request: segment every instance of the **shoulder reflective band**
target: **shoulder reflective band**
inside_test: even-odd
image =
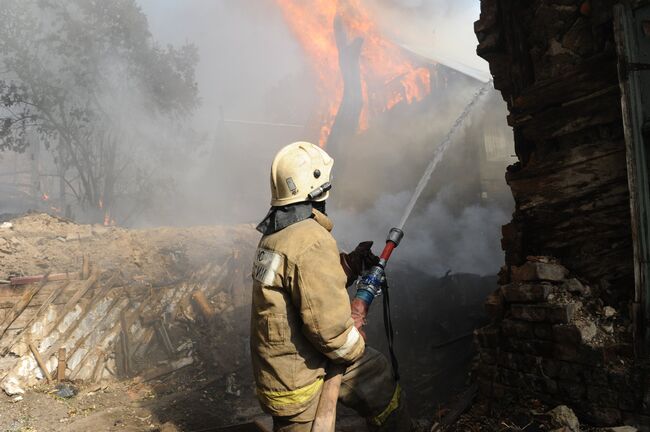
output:
[[[301,404],[306,402],[313,398],[318,392],[322,386],[323,382],[323,378],[321,377],[313,383],[303,387],[294,390],[284,391],[265,391],[258,388],[257,391],[258,396],[263,404],[271,408],[281,408],[288,405]]]
[[[252,275],[253,279],[258,281],[264,285],[272,286],[273,285],[275,278],[282,262],[282,256],[274,251],[262,248],[258,248],[255,254],[255,259],[253,265]]]
[[[398,408],[400,403],[401,389],[399,382],[396,387],[390,402],[382,412],[376,416],[370,419],[371,423],[376,426],[382,426],[389,416]]]

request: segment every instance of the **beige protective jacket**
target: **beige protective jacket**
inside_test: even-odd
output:
[[[326,216],[314,209],[314,218],[298,222],[270,235],[262,237],[257,250],[252,272],[253,284],[251,323],[251,355],[259,400],[264,410],[273,416],[292,416],[303,412],[320,393],[327,362],[352,363],[363,356],[365,345],[351,318],[350,301],[345,287],[346,277],[340,263],[338,246],[330,233],[332,224]]]

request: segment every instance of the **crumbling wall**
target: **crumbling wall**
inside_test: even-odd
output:
[[[630,321],[624,312],[607,305],[600,298],[604,287],[600,285],[589,285],[552,258],[544,257],[530,257],[523,265],[511,267],[510,283],[502,284],[485,305],[495,322],[476,331],[480,354],[475,372],[481,395],[490,398],[501,398],[505,396],[539,399],[551,405],[568,404],[575,410],[584,422],[603,425],[616,425],[624,422],[639,425],[650,425],[647,404],[643,401],[644,371],[635,362]]]
[[[479,43],[477,53],[489,62],[496,89],[500,90],[509,108],[508,124],[513,128],[518,162],[507,168],[506,179],[517,205],[511,222],[503,228],[502,244],[507,258],[500,275],[500,287],[486,302],[495,322],[478,332],[477,338],[481,351],[477,372],[482,396],[530,394],[553,403],[565,403],[574,407],[582,418],[593,423],[612,424],[623,421],[650,426],[650,409],[644,399],[645,377],[633,355],[633,326],[628,317],[634,288],[629,196],[616,55],[612,22],[613,2],[601,0],[548,0],[532,1],[510,0],[481,0],[481,19],[474,25]]]

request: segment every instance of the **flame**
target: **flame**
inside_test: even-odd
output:
[[[113,226],[116,224],[115,219],[111,218],[109,210],[104,213],[104,218],[103,225],[106,226]]]
[[[44,201],[48,201],[49,199],[49,195],[47,193],[43,192],[41,198]]]
[[[418,64],[399,46],[383,37],[367,10],[361,4],[361,0],[314,0],[307,2],[300,0],[276,0],[292,32],[294,33],[310,61],[319,82],[318,92],[323,102],[319,143],[323,146],[327,139],[343,95],[343,84],[338,61],[338,51],[335,40],[333,24],[336,15],[340,16],[347,31],[349,40],[359,37],[363,37],[363,42],[360,61],[363,106],[359,121],[359,131],[366,130],[373,117],[392,108],[401,102],[410,103],[423,99],[430,91],[430,71],[427,65]]]

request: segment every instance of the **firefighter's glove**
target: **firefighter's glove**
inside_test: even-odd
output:
[[[373,241],[365,241],[360,243],[353,251],[347,254],[345,253],[340,253],[341,263],[347,277],[347,286],[350,286],[362,273],[378,263],[380,259],[370,251],[373,244]]]

